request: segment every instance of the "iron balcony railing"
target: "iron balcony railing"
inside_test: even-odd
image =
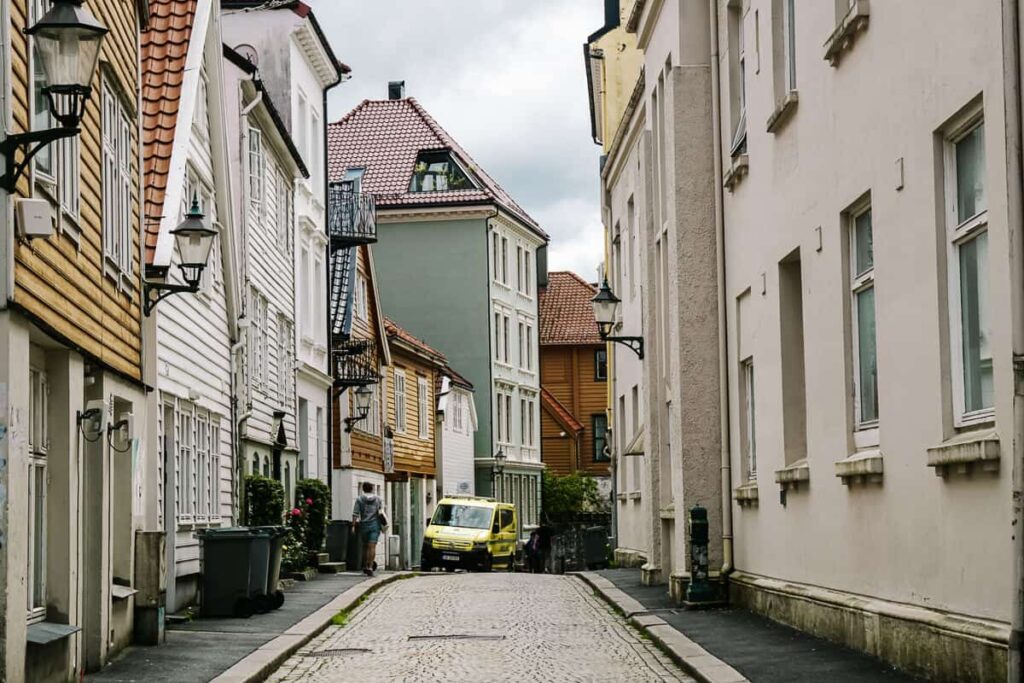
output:
[[[377,242],[376,209],[374,195],[356,191],[354,181],[340,181],[330,183],[328,193],[328,228],[332,249],[342,248],[357,245]]]
[[[347,339],[335,341],[332,354],[333,358],[334,384],[336,388],[356,387],[378,383],[380,379],[376,354],[372,341],[367,339]]]

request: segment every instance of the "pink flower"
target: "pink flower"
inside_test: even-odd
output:
[[[291,512],[292,516],[296,517],[301,515],[302,514],[300,509],[298,508],[294,508]]]
[[[306,500],[306,504],[308,505],[312,505],[313,503],[313,502],[312,498],[307,498]]]

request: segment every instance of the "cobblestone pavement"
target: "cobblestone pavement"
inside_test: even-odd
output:
[[[379,590],[352,614],[346,626],[332,626],[282,665],[270,680],[274,682],[365,680],[390,681],[692,681],[649,641],[644,640],[587,587],[573,577],[523,574],[440,574],[395,582]]]

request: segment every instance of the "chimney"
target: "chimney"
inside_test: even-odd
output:
[[[391,100],[405,99],[405,80],[401,81],[390,81],[388,84],[388,98]]]

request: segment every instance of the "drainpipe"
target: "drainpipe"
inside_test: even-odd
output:
[[[238,354],[246,344],[240,340],[231,346],[229,359],[230,363],[232,422],[232,442],[236,453],[235,462],[236,469],[234,499],[236,525],[240,525],[244,513],[246,509],[246,500],[244,482],[246,462],[242,446],[241,433],[243,423],[247,421],[252,413],[251,409],[239,415],[238,410],[238,401],[239,389],[237,359]],[[239,321],[237,328],[239,332],[248,329],[248,322]]]
[[[720,574],[723,578],[733,571],[733,537],[728,382],[728,346],[727,342],[724,215],[724,200],[721,180],[722,174],[720,90],[718,4],[717,0],[710,0],[710,26],[712,97],[712,115],[714,155],[715,210],[717,265],[717,294],[720,415],[722,528],[723,560]]]
[[[1024,663],[1022,659],[1022,638],[1024,634],[1024,252],[1024,189],[1022,185],[1022,133],[1021,36],[1024,31],[1019,9],[1019,0],[1002,0],[1004,101],[1007,160],[1007,184],[1011,296],[1011,328],[1014,375],[1012,461],[1012,489],[1013,593],[1008,651],[1008,681],[1018,683],[1024,680]]]
[[[330,177],[327,147],[328,125],[328,91],[347,80],[344,73],[339,71],[336,80],[326,85],[323,91],[321,116],[324,160],[320,167],[323,174],[325,216],[324,217],[325,233],[329,230],[327,223]],[[326,422],[322,433],[327,439],[326,449],[327,453],[326,482],[331,491],[332,509],[333,507],[333,468],[334,462],[332,450],[333,444],[332,426],[333,422],[334,395],[333,386],[327,389],[324,416]],[[324,280],[327,317],[323,322],[326,327],[326,338],[328,373],[333,379],[332,356],[332,322],[330,318],[331,272],[332,257],[330,242],[328,233],[328,243],[325,248],[324,265],[325,276]],[[318,442],[316,451],[319,455],[320,446]],[[317,465],[318,471],[321,464],[318,460]]]

